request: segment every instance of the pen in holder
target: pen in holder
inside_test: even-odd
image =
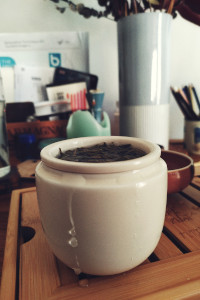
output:
[[[195,88],[192,84],[188,86],[183,86],[185,87],[181,89],[179,88],[178,90],[171,87],[171,91],[177,103],[185,118],[184,131],[184,141],[186,149],[190,155],[191,154],[200,155],[200,101]]]
[[[67,138],[71,138],[91,136],[107,136],[111,135],[110,120],[108,114],[104,111],[102,111],[102,107],[104,96],[104,92],[97,90],[90,90],[86,95],[90,109],[90,111],[82,111],[78,110],[71,115],[69,119],[66,131],[67,131]]]
[[[101,91],[97,89],[98,90],[90,90],[88,94],[87,95],[88,102],[91,110],[91,112],[94,117],[97,121],[99,123],[101,123],[102,119],[102,108],[104,97],[104,92]]]

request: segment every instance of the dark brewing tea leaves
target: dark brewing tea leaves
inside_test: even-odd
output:
[[[135,148],[130,144],[117,145],[113,143],[108,144],[106,143],[102,143],[104,144],[99,144],[89,147],[83,147],[77,148],[70,150],[68,150],[64,152],[60,149],[60,153],[58,157],[59,159],[76,162],[82,162],[99,163],[110,162],[123,161],[138,158],[143,156],[147,154],[142,150]]]

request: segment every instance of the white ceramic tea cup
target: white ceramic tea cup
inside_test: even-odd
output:
[[[165,163],[160,157],[160,148],[153,143],[132,137],[124,137],[109,136],[105,137],[89,137],[72,139],[55,143],[44,148],[41,152],[41,162],[36,169],[36,185],[41,219],[46,237],[52,250],[57,257],[77,273],[82,272],[97,275],[108,275],[120,273],[133,268],[143,262],[154,250],[160,238],[163,227],[166,207],[167,191],[167,168]],[[69,149],[94,145],[102,143],[130,144],[134,147],[146,151],[146,156],[126,161],[102,163],[87,163],[64,161],[58,158],[59,148],[63,152]]]

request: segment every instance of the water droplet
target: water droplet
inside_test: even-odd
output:
[[[77,275],[79,275],[81,273],[81,269],[79,268],[73,268],[74,273]]]
[[[133,234],[133,239],[136,239],[137,237],[137,233],[133,233],[132,236]]]
[[[76,236],[75,228],[74,227],[69,230],[69,234],[72,236]]]
[[[78,280],[80,281],[78,282],[80,287],[88,287],[89,286],[89,282],[88,279],[80,279],[82,280]]]
[[[188,276],[187,278],[188,282],[190,279]]]
[[[74,248],[78,246],[78,242],[76,238],[74,237],[73,237],[68,241],[69,245],[70,245]]]

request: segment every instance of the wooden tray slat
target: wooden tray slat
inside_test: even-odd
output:
[[[192,181],[192,183],[194,183],[196,185],[200,188],[200,176],[195,176]]]
[[[160,241],[154,253],[160,260],[156,262],[146,262],[128,272],[113,276],[87,276],[81,280],[75,275],[73,271],[57,260],[51,251],[46,241],[41,225],[35,188],[30,189],[15,191],[12,197],[9,220],[4,262],[2,275],[1,300],[16,300],[15,293],[17,293],[17,299],[22,300],[70,300],[74,299],[89,300],[101,300],[107,299],[111,300],[124,299],[142,299],[146,300],[153,299],[200,299],[200,239],[198,235],[191,232],[191,229],[197,229],[200,223],[200,212],[199,208],[179,194],[171,195],[168,199],[168,206],[165,223],[166,228],[184,245],[189,248],[192,252],[184,254],[178,249],[168,237],[162,234]],[[33,238],[26,242],[27,237],[24,236],[28,226],[35,230],[35,234]],[[19,269],[17,262],[17,241],[24,240],[19,247]],[[19,226],[21,234],[18,238],[17,229],[19,217],[19,211],[21,211],[20,221]],[[19,287],[15,288],[16,282],[19,282]],[[21,240],[20,236],[25,237]]]
[[[182,287],[186,287],[189,282],[190,284],[190,288],[194,286],[198,289],[198,295],[200,292],[200,281],[196,282],[200,277],[200,253],[199,251],[195,253],[191,253],[171,259],[150,264],[136,268],[126,273],[114,276],[99,277],[90,279],[87,288],[81,288],[76,285],[70,287],[66,286],[61,287],[56,290],[49,299],[54,300],[63,299],[79,299],[86,300],[90,299],[97,300],[95,299],[102,300],[107,299],[111,300],[124,299],[137,299],[140,297],[143,299],[156,299],[169,300],[169,295],[174,297],[170,299],[182,299],[176,296],[180,296]],[[193,291],[189,289],[184,292],[184,296],[189,296]],[[158,298],[154,296],[159,292],[162,291],[162,297]],[[194,281],[192,285],[192,281]]]
[[[165,226],[174,236],[179,241],[189,249],[187,250],[194,251],[200,249],[200,208],[192,203],[186,199],[181,195],[177,193],[169,196],[168,199],[166,215],[165,220]]]
[[[200,206],[200,190],[197,189],[193,186],[190,185],[182,191],[182,193],[190,197],[194,200],[195,200],[196,203],[199,203]]]
[[[44,299],[52,294],[52,293],[60,284],[55,258],[53,254],[50,250],[44,235],[39,216],[38,204],[37,204],[35,191],[29,193],[23,194],[22,198],[21,221],[21,226],[34,228],[35,232],[35,236],[29,241],[21,245],[20,254],[20,267],[19,271],[20,275],[19,288],[19,299],[24,300],[32,299],[32,295],[34,295],[35,299]]]
[[[154,251],[154,254],[161,260],[180,255],[182,255],[182,253],[179,248],[178,248],[173,244],[171,240],[167,238],[165,234],[162,234],[158,245]]]
[[[16,279],[17,257],[17,247],[18,231],[19,209],[19,201],[20,193],[19,191],[15,191],[12,195],[8,220],[8,222],[6,240],[4,255],[4,258],[2,270],[2,274],[0,294],[0,299],[3,300],[11,300],[15,299],[15,289]]]

